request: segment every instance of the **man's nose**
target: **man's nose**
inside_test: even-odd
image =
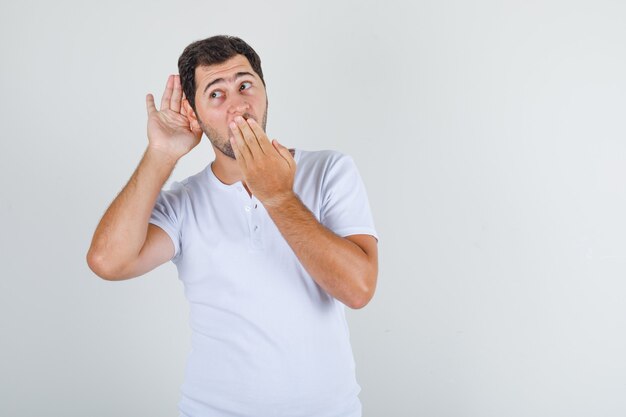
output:
[[[236,96],[230,98],[229,112],[232,113],[242,113],[246,112],[250,108],[249,104],[245,98],[241,97],[236,97]]]

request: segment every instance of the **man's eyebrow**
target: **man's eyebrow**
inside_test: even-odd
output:
[[[203,94],[213,85],[220,82],[224,82],[226,80],[223,78],[217,78],[209,83],[205,88],[203,91]],[[248,75],[253,77],[253,74],[249,72],[237,72],[232,79],[235,80],[243,76]]]

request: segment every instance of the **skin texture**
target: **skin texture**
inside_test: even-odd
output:
[[[252,193],[261,201],[276,225],[306,270],[325,291],[352,308],[361,308],[367,304],[372,297],[375,289],[377,270],[377,242],[371,235],[355,235],[344,238],[338,236],[318,222],[315,217],[293,191],[293,186],[296,164],[289,150],[275,140],[270,142],[262,128],[252,119],[246,120],[237,116],[230,126],[233,136],[231,141],[243,179]]]
[[[184,96],[178,75],[172,75],[168,79],[159,110],[155,107],[153,95],[148,94],[146,100],[148,115],[148,147],[133,176],[108,209],[96,229],[87,258],[88,264],[95,273],[105,279],[118,280],[139,276],[172,258],[174,254],[173,244],[164,231],[148,222],[159,192],[178,160],[199,144],[203,131],[212,143],[216,156],[211,168],[219,180],[228,185],[241,180],[248,192],[261,201],[279,230],[311,277],[329,294],[352,308],[361,308],[369,302],[375,291],[378,267],[377,240],[369,235],[337,236],[318,221],[293,191],[296,164],[290,151],[275,140],[270,140],[265,133],[268,102],[265,87],[244,56],[238,55],[221,64],[196,68],[195,112]]]

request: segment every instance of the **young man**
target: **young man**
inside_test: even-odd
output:
[[[169,77],[158,111],[151,93],[147,97],[149,145],[133,176],[105,213],[96,230],[87,258],[90,269],[106,280],[121,280],[140,276],[169,260],[175,263],[191,307],[192,351],[188,360],[179,408],[182,416],[279,416],[354,417],[362,415],[344,304],[355,309],[364,307],[374,295],[377,277],[377,239],[363,183],[351,158],[338,152],[289,150],[265,134],[268,103],[260,60],[254,50],[238,37],[216,36],[190,44],[179,58],[179,74]],[[216,159],[197,174],[173,185],[169,191],[161,190],[178,160],[198,144],[204,132],[215,150]]]

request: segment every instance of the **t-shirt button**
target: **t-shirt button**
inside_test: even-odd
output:
[[[254,228],[254,231],[258,231],[259,227],[257,224]]]

